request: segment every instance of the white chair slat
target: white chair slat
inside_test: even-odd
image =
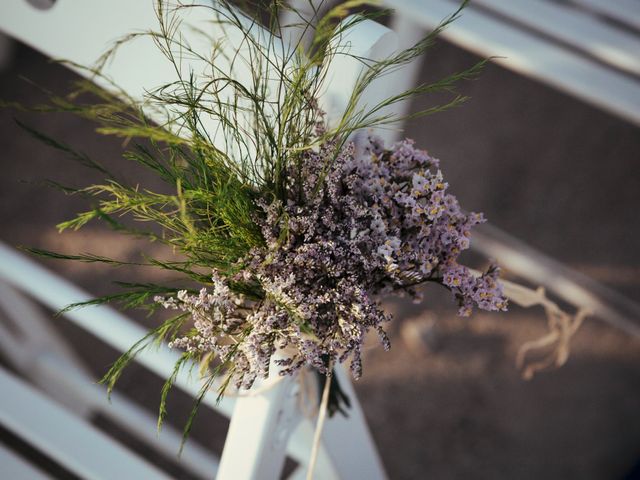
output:
[[[466,49],[485,57],[493,56],[495,62],[509,69],[542,81],[558,89],[619,116],[640,126],[640,83],[625,75],[611,70],[594,61],[583,58],[570,51],[557,48],[557,44],[551,42],[498,20],[476,9],[468,8],[459,19],[443,32],[443,36],[452,42]],[[384,0],[385,6],[395,7],[397,15],[407,15],[427,29],[434,28],[444,18],[452,13],[453,4],[445,0]]]
[[[493,258],[504,268],[534,285],[540,285],[560,298],[578,308],[585,308],[592,312],[594,316],[630,335],[640,338],[640,304],[629,298],[579,272],[573,270],[498,228],[488,224],[479,227],[474,233],[473,248],[487,258]]]
[[[149,413],[116,391],[107,399],[106,388],[95,384],[95,380],[52,326],[50,315],[46,314],[22,293],[0,280],[0,350],[10,365],[33,384],[47,392],[48,396],[83,418],[100,412],[122,428],[170,458],[174,458],[179,449],[183,436],[169,425],[165,425],[160,436],[157,431],[157,416]],[[218,459],[196,443],[189,441],[184,447],[178,463],[186,469],[205,478],[217,470]]]
[[[87,480],[110,480],[116,478],[170,479],[167,475],[146,462],[90,425],[45,397],[39,392],[0,367],[0,424],[70,471]]]
[[[326,423],[322,437],[322,442],[342,480],[360,478],[371,480],[385,480],[387,476],[383,465],[379,457],[370,453],[376,451],[363,411],[357,399],[356,393],[351,381],[350,375],[344,367],[336,368],[336,376],[344,392],[351,400],[351,407],[348,411],[348,418],[338,413]],[[353,445],[353,439],[358,439],[358,443]]]
[[[157,27],[157,21],[147,1],[132,2],[124,0],[115,0],[108,2],[92,0],[59,0],[49,9],[37,9],[24,0],[7,0],[0,7],[0,30],[18,39],[44,53],[52,58],[69,60],[85,66],[92,66],[96,61],[114,41],[125,35],[135,31],[139,32]],[[157,48],[149,41],[138,40],[132,44],[132,53],[126,57],[118,59],[107,69],[107,73],[112,74],[125,90],[135,97],[141,97],[144,92],[144,85],[150,86],[172,75],[171,66],[163,60]],[[127,69],[127,75],[117,75],[117,71]],[[136,60],[135,53],[140,55]]]
[[[23,458],[0,443],[0,473],[3,478],[14,480],[50,480],[53,478],[30,464]]]
[[[401,92],[406,91],[418,85],[419,81],[420,70],[422,65],[423,59],[418,57],[406,65],[388,74],[382,79],[384,83],[381,85],[381,89],[388,91]],[[409,48],[421,40],[425,34],[424,28],[420,24],[415,22],[410,16],[404,15],[393,15],[390,23],[390,27],[398,37],[397,41],[400,49],[405,48]],[[393,128],[383,129],[378,129],[377,134],[389,145],[403,138],[403,125],[394,125]],[[394,113],[399,117],[409,115],[412,101],[411,97],[397,103],[393,107]]]
[[[0,30],[28,44],[52,58],[65,60],[83,67],[92,67],[113,43],[131,34],[160,30],[153,1],[109,0],[57,0],[49,10],[38,10],[23,0],[10,0],[0,5]],[[175,68],[149,36],[140,36],[119,48],[116,54],[103,67],[101,72],[130,97],[142,101],[147,91],[178,81]],[[211,8],[182,9],[179,18],[183,22],[180,32],[180,42],[188,45],[202,57],[177,51],[178,47],[173,47],[182,76],[187,79],[191,73],[204,74],[211,72],[211,65],[203,58],[212,58],[215,44],[224,44],[229,52],[246,51],[250,42],[245,41],[244,33],[227,22],[224,28],[214,26],[215,13]],[[230,143],[220,122],[212,116],[202,115],[200,119],[201,131],[209,135],[216,146],[231,155],[252,155],[252,144],[245,147]],[[251,78],[253,66],[246,62],[233,62],[234,55],[216,55],[216,67],[236,78]],[[273,42],[271,50],[275,53],[286,53],[277,37],[272,37],[258,25],[251,25],[251,31],[258,42]],[[91,72],[81,68],[74,68],[79,74],[89,77],[108,91],[114,91],[114,86],[104,78],[93,76]],[[166,117],[156,109],[148,108],[145,113],[161,124],[166,123]],[[233,88],[226,86],[229,98],[233,98]],[[269,88],[270,94],[276,96],[277,88]],[[168,8],[175,6],[175,2],[165,2]],[[236,121],[244,122],[241,112]],[[194,4],[207,5],[207,1]],[[277,78],[268,74],[266,78]],[[246,118],[248,124],[252,118]]]
[[[280,377],[277,374],[253,387],[266,390],[254,396],[250,391],[242,393],[246,396],[237,400],[231,420],[216,479],[223,480],[245,479],[250,480],[270,480],[280,477],[284,464],[288,441],[293,430],[301,420],[298,402],[299,388],[294,377]]]
[[[582,6],[592,10],[592,11],[610,18],[630,27],[640,30],[640,2],[637,0],[572,0],[574,4]]]
[[[70,304],[91,299],[90,295],[69,282],[0,242],[0,278],[55,311],[59,310]],[[127,351],[131,346],[146,335],[147,331],[110,307],[104,306],[93,306],[69,311],[64,315],[73,323],[96,336],[109,345],[121,352]],[[138,362],[162,378],[168,378],[173,371],[174,366],[179,357],[179,353],[164,346],[157,349],[143,351],[137,358]],[[197,395],[200,385],[184,370],[176,380],[176,386],[192,396]],[[205,404],[230,417],[233,408],[234,398],[224,398],[217,404],[214,395],[207,395],[204,400]]]
[[[106,388],[95,384],[95,380],[76,370],[69,369],[69,365],[60,358],[49,355],[38,355],[33,364],[33,375],[46,379],[51,383],[56,382],[59,389],[66,389],[67,395],[73,396],[76,402],[81,402],[89,408],[93,414],[100,414],[136,438],[141,440],[167,458],[172,459],[186,470],[205,479],[216,474],[219,462],[217,457],[192,440],[187,440],[179,460],[176,456],[182,442],[182,433],[166,423],[159,434],[157,428],[157,415],[150,413],[117,391],[112,392],[111,397],[107,396]]]
[[[473,0],[472,5],[484,7],[498,14],[567,44],[590,55],[604,63],[640,76],[640,35],[634,35],[583,11],[572,7],[544,0],[511,0],[507,2],[500,0]]]

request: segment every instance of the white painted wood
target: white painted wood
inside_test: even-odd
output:
[[[580,57],[569,51],[558,49],[556,45],[494,18],[470,7],[466,9],[462,16],[443,32],[443,36],[452,42],[483,57],[494,56],[493,61],[509,69],[542,81],[560,90],[621,117],[640,126],[640,83],[624,75],[605,68],[601,65]],[[455,6],[446,0],[384,0],[385,5],[396,8],[397,14],[407,15],[427,29],[432,29],[444,18],[452,13]]]
[[[370,454],[376,451],[374,443],[370,433],[361,407],[357,399],[356,393],[351,382],[351,377],[344,367],[340,366],[335,370],[342,389],[352,402],[351,407],[348,411],[348,417],[337,414],[325,423],[322,439],[323,445],[331,459],[340,479],[345,480],[360,478],[370,480],[385,480],[387,476],[379,456]]]
[[[54,328],[50,323],[50,318],[44,316],[42,310],[6,283],[0,282],[0,311],[4,313],[7,322],[11,324],[12,335],[14,340],[24,339],[22,346],[35,351],[45,349],[66,360],[72,363],[80,364],[80,360],[69,346],[58,337]],[[27,362],[27,359],[15,358],[14,363],[25,369],[28,365],[19,365],[23,361]]]
[[[375,480],[388,478],[376,449],[375,444],[367,426],[362,409],[351,381],[351,376],[341,364],[336,369],[337,377],[343,390],[351,400],[351,407],[348,411],[348,418],[338,414],[325,421],[315,472],[315,478],[325,480],[349,480],[353,478],[363,478]],[[304,418],[292,436],[289,446],[289,452],[302,464],[295,475],[306,475],[316,424],[316,415],[312,418]]]
[[[85,419],[99,412],[129,432],[169,458],[174,458],[179,450],[183,436],[169,425],[165,425],[160,436],[157,431],[157,415],[151,415],[126,398],[114,391],[108,401],[106,388],[96,384],[93,377],[52,326],[50,315],[46,315],[22,294],[0,280],[0,351],[11,366],[43,390],[52,398]],[[192,473],[205,477],[216,471],[218,463],[217,458],[189,440],[185,445],[181,457],[174,460]],[[5,322],[10,328],[5,327]]]
[[[287,442],[288,434],[294,425],[298,425],[288,441],[288,451],[301,465],[298,475],[307,470],[315,428],[315,418],[304,418],[299,411],[299,384],[296,378],[281,379],[277,376],[267,382],[277,381],[276,386],[259,395],[237,398],[218,475],[220,479],[245,478],[259,480],[275,479],[282,466],[284,452],[282,441]],[[341,386],[351,401],[348,417],[337,414],[325,422],[318,459],[315,470],[315,478],[325,480],[363,478],[370,480],[385,480],[387,476],[368,428],[349,374],[340,366],[335,370]],[[254,388],[263,389],[264,383]],[[249,462],[249,457],[255,461]]]
[[[296,461],[300,462],[300,467],[305,473],[305,477],[309,465],[310,455],[313,447],[314,435],[316,426],[315,422],[317,415],[310,418],[304,418],[292,435],[288,447],[288,451]],[[334,463],[334,460],[322,442],[320,442],[314,473],[315,473],[315,478],[325,480],[337,480],[344,479]],[[369,456],[378,457],[376,449],[367,455],[367,457],[357,459],[353,459],[353,462],[363,462],[370,461]],[[325,427],[328,422],[334,419],[326,420]]]
[[[0,276],[4,281],[29,295],[51,309],[57,311],[72,303],[88,300],[92,298],[89,294],[5,245],[0,242]],[[121,352],[127,351],[133,344],[146,335],[147,331],[108,306],[95,306],[70,311],[64,315],[75,324],[93,334],[112,347]],[[157,349],[145,350],[137,358],[138,362],[162,378],[169,378],[174,366],[179,357],[179,353],[162,346]],[[185,369],[176,380],[176,386],[192,396],[197,395],[200,386]],[[214,394],[206,396],[204,403],[229,417],[233,407],[233,399],[226,398],[217,403]]]
[[[274,480],[280,477],[284,465],[287,446],[291,433],[301,419],[299,407],[299,386],[294,376],[280,377],[277,373],[277,367],[273,363],[271,369],[273,373],[266,381],[258,382],[251,390],[239,392],[242,396],[237,399],[227,435],[218,473],[217,480],[233,480],[237,479],[256,480]]]
[[[90,413],[88,405],[78,399],[74,393],[63,387],[55,380],[46,375],[39,376],[34,366],[40,355],[45,354],[59,358],[65,365],[65,370],[71,373],[76,371],[85,375],[86,381],[91,382],[88,371],[81,366],[81,361],[57,333],[50,323],[50,318],[45,318],[40,309],[17,291],[0,280],[0,346],[7,360],[13,367],[20,372],[26,373],[26,377],[33,381],[51,396],[81,416],[86,418]]]
[[[640,30],[640,2],[637,0],[571,0],[576,4],[586,7],[597,13],[601,14],[627,25]]]
[[[107,47],[119,38],[131,32],[151,29],[157,27],[157,22],[150,7],[150,2],[140,1],[115,0],[108,2],[96,0],[59,0],[49,9],[36,9],[24,0],[5,0],[0,7],[0,29],[55,59],[64,59],[88,66],[93,65]],[[159,51],[147,40],[141,40],[131,44],[131,53],[125,57],[117,58],[107,71],[128,92],[135,98],[141,98],[144,92],[144,86],[158,85],[163,79],[172,78],[171,66],[163,59]],[[144,58],[144,68],[140,65]]]
[[[83,479],[92,480],[111,480],[116,478],[169,479],[163,472],[155,468],[112,440],[106,435],[46,398],[34,389],[0,367],[0,423],[6,428]]]
[[[629,72],[636,75],[640,75],[640,35],[634,35],[615,26],[601,21],[597,18],[573,7],[551,2],[547,0],[511,0],[507,2],[500,0],[473,0],[472,5],[477,6],[482,6],[507,18],[565,43],[592,56],[605,63]]]
[[[380,87],[382,91],[398,93],[417,86],[421,67],[428,57],[428,52],[423,56],[416,58],[410,63],[390,73],[382,79],[384,83]],[[409,48],[421,40],[426,33],[425,29],[408,15],[392,15],[390,28],[397,34],[399,49]],[[376,132],[388,146],[404,137],[402,124],[395,124],[377,130]],[[407,99],[394,105],[393,110],[396,115],[400,117],[410,114],[411,99]]]
[[[81,402],[95,414],[100,413],[120,427],[178,464],[187,471],[203,478],[208,478],[216,474],[219,462],[217,457],[192,440],[186,442],[180,458],[176,458],[182,442],[182,433],[167,424],[164,425],[160,434],[157,429],[157,414],[151,414],[115,390],[108,399],[106,388],[97,385],[93,379],[73,369],[59,357],[45,353],[37,355],[32,365],[31,376],[48,379],[48,383],[57,382],[59,389],[66,389],[69,396],[73,396],[76,402]],[[76,409],[71,410],[78,416]]]
[[[1,478],[13,480],[50,480],[53,478],[42,471],[33,466],[20,456],[7,448],[2,444],[0,444],[0,474]]]
[[[493,258],[506,269],[522,278],[529,280],[532,284],[542,286],[562,299],[578,308],[587,308],[598,318],[628,334],[640,338],[640,304],[547,256],[508,234],[490,225],[481,225],[473,233],[472,248],[488,258]]]
[[[332,40],[332,48],[336,52],[331,59],[327,69],[326,80],[326,90],[320,99],[320,105],[327,114],[328,124],[333,125],[338,121],[349,103],[356,84],[366,67],[365,62],[380,60],[388,57],[397,50],[397,37],[393,31],[375,22],[365,21],[350,29],[341,36]],[[388,92],[381,87],[386,84],[381,79],[377,79],[368,86],[366,91],[358,103],[356,108],[365,110],[374,106],[388,97]],[[378,115],[385,115],[382,111]]]
[[[287,7],[283,10],[280,19],[280,23],[284,31],[283,37],[285,38],[289,45],[296,46],[304,50],[308,48],[312,40],[314,29],[309,27],[317,24],[319,9],[322,6],[314,5],[314,0],[290,0]]]
[[[215,44],[225,45],[228,55],[220,54],[215,56],[215,66],[236,79],[248,81],[254,71],[264,71],[263,80],[272,86],[266,90],[270,94],[269,101],[277,102],[276,75],[269,75],[269,61],[280,65],[288,53],[284,44],[241,14],[237,16],[252,33],[254,40],[264,45],[270,44],[273,56],[268,62],[263,58],[249,55],[250,43],[246,41],[244,32],[227,22],[224,28],[214,22],[216,14],[212,7],[214,0],[202,2],[187,0],[184,4],[195,3],[202,6],[196,8],[182,9],[179,16],[182,22],[180,37],[183,44],[188,44],[196,54],[182,52],[179,46],[172,47],[179,64],[177,68],[167,59],[150,36],[142,36],[121,46],[116,54],[101,71],[129,96],[139,101],[143,99],[146,92],[178,80],[176,69],[184,79],[192,73],[204,83],[211,71],[209,60],[214,53]],[[63,59],[85,67],[93,66],[96,62],[114,42],[134,32],[158,31],[159,24],[152,0],[111,0],[107,2],[100,0],[59,0],[48,10],[38,10],[22,0],[9,0],[0,4],[0,30],[19,39],[55,59]],[[246,157],[255,157],[255,145],[241,145],[231,139],[227,130],[214,116],[201,115],[201,132],[210,137],[212,143],[238,161]],[[146,113],[159,123],[166,124],[164,115],[153,108],[147,108]],[[251,116],[239,114],[236,121],[248,129],[254,120]],[[106,90],[114,91],[113,84],[100,77],[91,78]],[[233,87],[221,88],[219,95],[231,99],[234,95]],[[91,72],[78,68],[77,72],[85,76],[91,76]],[[175,6],[176,2],[164,2],[166,6]],[[179,125],[172,125],[176,132],[180,131]]]

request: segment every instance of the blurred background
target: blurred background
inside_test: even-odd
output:
[[[396,319],[390,327],[392,351],[372,348],[364,359],[364,376],[354,384],[390,479],[481,479],[609,479],[640,478],[634,471],[640,458],[640,341],[598,319],[588,319],[573,339],[568,364],[525,381],[514,363],[519,346],[546,333],[546,319],[541,309],[526,310],[513,306],[507,314],[476,313],[471,319],[460,319],[447,292],[429,287],[421,307],[399,300],[387,302]],[[459,85],[470,100],[458,108],[407,124],[404,134],[441,160],[441,169],[464,209],[484,212],[491,223],[549,256],[636,301],[640,300],[640,125],[630,114],[597,105],[577,93],[508,69],[509,57],[488,65],[477,79]],[[148,246],[93,224],[81,231],[58,234],[55,225],[87,207],[83,201],[43,185],[45,179],[83,186],[95,180],[81,167],[37,142],[15,124],[14,117],[85,152],[106,165],[146,185],[158,185],[156,180],[121,158],[122,142],[95,134],[94,126],[70,115],[36,115],[0,109],[0,240],[12,246],[24,245],[69,253],[88,252],[138,261]],[[76,75],[20,42],[7,43],[0,78],[0,99],[31,105],[47,98],[22,76],[53,92],[66,92]],[[148,281],[156,272],[68,262],[38,261],[96,295],[116,291],[111,280]],[[468,67],[483,58],[458,46],[442,38],[419,65],[418,79],[428,82]],[[52,321],[98,378],[117,357],[117,353],[61,318]],[[141,367],[130,367],[118,387],[146,407],[156,410],[162,382]],[[228,421],[203,410],[192,435],[207,448],[221,452]],[[192,404],[184,394],[175,391],[169,401],[170,422],[181,428]],[[566,39],[558,46],[640,85],[640,76],[566,45]],[[626,35],[640,37],[637,30],[597,11],[585,10],[579,15],[587,14]],[[192,478],[169,460],[154,460],[178,478]],[[154,320],[130,313],[145,326],[154,326]],[[11,434],[0,432],[0,442],[11,442]],[[504,18],[519,29],[536,30]],[[112,435],[125,435],[103,422]]]

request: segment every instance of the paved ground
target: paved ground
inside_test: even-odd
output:
[[[544,332],[544,318],[537,313],[514,309],[507,315],[479,315],[470,320],[457,319],[441,291],[429,290],[426,296],[436,307],[430,312],[390,303],[400,318],[391,331],[393,347],[389,354],[374,348],[365,359],[365,376],[356,386],[390,478],[473,479],[622,479],[640,457],[640,343],[596,321],[588,322],[575,338],[572,357],[566,367],[524,382],[513,364],[518,346]],[[485,212],[493,223],[532,245],[632,297],[640,300],[640,258],[637,239],[640,233],[640,129],[501,68],[490,65],[481,77],[463,88],[473,99],[462,108],[414,123],[407,133],[441,159],[445,175],[466,208]],[[82,208],[83,203],[37,184],[49,178],[84,184],[91,180],[73,164],[37,144],[15,126],[10,112],[0,111],[0,239],[8,243],[136,257],[141,247],[94,226],[80,233],[58,235],[53,226]],[[0,98],[29,102],[35,91],[16,77],[22,74],[55,91],[62,91],[74,76],[25,47],[19,47],[13,67],[0,75]],[[143,174],[119,159],[119,142],[95,136],[91,126],[71,117],[48,118],[18,115],[22,119],[125,171],[133,178]],[[144,272],[120,270],[115,274],[94,266],[57,263],[49,266],[96,293],[110,291],[109,278],[146,278]],[[427,57],[423,77],[434,78],[472,64],[474,57],[443,43]],[[66,324],[59,325],[99,376],[115,354]],[[402,322],[418,322],[428,314],[437,319],[432,351],[412,351],[400,335]],[[153,408],[159,395],[160,383],[136,368],[123,377],[122,388]],[[220,451],[226,423],[213,415],[203,414],[193,436]],[[188,410],[188,401],[177,394],[172,401],[173,422],[181,423]]]

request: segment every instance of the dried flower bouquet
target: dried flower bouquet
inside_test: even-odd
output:
[[[144,264],[176,272],[185,279],[183,288],[157,284],[122,284],[122,292],[92,300],[89,304],[118,302],[126,308],[167,309],[175,313],[124,354],[103,378],[112,389],[123,369],[143,348],[161,340],[184,352],[163,389],[160,420],[164,417],[166,396],[180,368],[194,361],[204,365],[203,396],[221,375],[220,396],[230,384],[249,389],[256,379],[266,377],[276,351],[281,375],[290,375],[307,366],[328,377],[336,363],[347,362],[355,379],[361,376],[364,335],[375,330],[385,350],[391,347],[383,326],[392,318],[380,307],[380,298],[389,294],[407,294],[417,299],[416,287],[425,282],[437,283],[451,291],[462,315],[469,315],[474,307],[486,310],[505,310],[507,305],[496,265],[479,275],[457,262],[460,253],[469,247],[472,226],[484,221],[481,214],[464,212],[439,171],[439,162],[408,140],[387,146],[368,130],[401,120],[384,109],[408,98],[438,92],[448,95],[446,102],[410,115],[415,118],[456,106],[465,99],[454,91],[456,82],[476,76],[482,63],[432,84],[423,84],[361,109],[366,88],[377,78],[405,65],[428,49],[439,32],[458,17],[460,9],[414,46],[381,61],[357,59],[366,65],[337,121],[328,122],[320,105],[329,65],[344,52],[339,40],[360,22],[386,14],[382,11],[346,16],[367,1],[348,1],[303,26],[313,39],[304,49],[300,44],[284,52],[274,43],[283,32],[278,20],[282,6],[276,1],[253,9],[267,23],[275,41],[256,34],[257,21],[224,0],[208,6],[157,4],[158,31],[133,34],[117,43],[90,72],[104,83],[109,81],[99,69],[119,47],[141,36],[151,37],[176,69],[176,81],[150,90],[143,100],[133,99],[113,84],[110,94],[88,81],[79,82],[72,95],[52,97],[51,103],[36,109],[71,112],[99,123],[98,132],[127,139],[125,157],[152,170],[174,190],[168,195],[125,183],[98,163],[38,131],[32,134],[106,176],[103,184],[64,189],[86,197],[93,207],[59,226],[59,230],[78,229],[91,220],[100,220],[116,230],[165,244],[177,253],[173,261],[147,258]],[[208,8],[217,28],[241,32],[243,46],[230,54],[226,45],[210,42],[208,52],[195,51],[180,35],[182,13],[191,8]],[[52,257],[120,265],[128,262],[91,255],[64,255],[38,251]],[[208,72],[183,71],[182,62],[193,57],[208,64]],[[205,129],[203,119],[216,120],[217,132]],[[243,64],[247,77],[238,79],[234,65]],[[140,223],[135,228],[121,219],[124,215]]]

